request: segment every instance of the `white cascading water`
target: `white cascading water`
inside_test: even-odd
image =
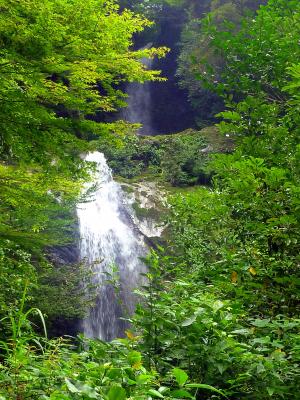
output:
[[[108,341],[124,335],[127,324],[121,317],[126,317],[133,313],[135,306],[136,298],[133,293],[134,289],[140,286],[144,279],[145,267],[140,258],[146,254],[146,247],[142,238],[135,228],[130,218],[126,201],[120,185],[114,181],[110,170],[102,153],[95,152],[87,155],[86,161],[96,163],[95,181],[97,188],[91,201],[79,204],[77,210],[80,233],[80,255],[82,260],[92,266],[93,274],[93,283],[97,289],[97,297],[95,305],[83,322],[83,329],[86,336],[97,338]],[[119,289],[115,292],[114,285],[107,283],[108,277],[107,273],[111,273],[114,268],[117,268],[118,282]]]

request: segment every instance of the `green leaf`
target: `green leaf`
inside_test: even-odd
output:
[[[264,373],[265,372],[265,368],[263,364],[259,363],[261,364],[258,364],[256,370],[257,368],[257,373]]]
[[[182,327],[186,327],[192,325],[196,320],[197,316],[195,315],[185,320],[181,325]]]
[[[113,386],[115,387],[111,387],[108,393],[108,399],[111,400],[125,400],[127,396],[126,397],[126,393],[125,389],[119,386]]]
[[[76,388],[76,386],[70,382],[67,378],[65,378],[65,382],[69,391],[72,393],[77,393],[81,392]]]
[[[97,399],[99,398],[98,394],[95,390],[95,389],[90,386],[86,384],[80,388],[80,393],[85,395],[88,396],[89,399]]]
[[[164,398],[164,397],[161,393],[154,389],[150,389],[148,392],[148,394],[157,398]]]
[[[131,366],[135,364],[140,363],[142,359],[142,356],[140,352],[136,351],[133,351],[128,354],[128,360]]]
[[[260,327],[262,328],[268,326],[270,322],[270,319],[257,319],[253,321],[252,320],[252,325],[257,326],[255,327]]]
[[[115,380],[117,379],[115,378],[118,378],[122,376],[122,369],[120,368],[110,368],[112,369],[108,370],[107,375],[110,379]]]
[[[188,376],[186,372],[181,369],[177,368],[175,368],[172,370],[172,374],[175,378],[179,386],[183,386],[186,382],[188,380]]]
[[[145,374],[141,374],[137,376],[136,381],[139,384],[143,384],[151,380],[152,379],[152,375]]]
[[[181,398],[185,398],[194,399],[194,396],[193,396],[188,392],[186,390],[180,389],[178,390],[174,390],[176,391],[171,392],[172,397]]]
[[[233,334],[245,335],[249,335],[252,334],[251,330],[246,328],[240,328],[242,329],[237,329],[231,332]]]
[[[212,391],[217,393],[225,397],[226,397],[224,393],[221,391],[217,389],[212,386],[205,384],[201,384],[193,383],[191,384],[187,384],[186,387],[193,388],[204,389]]]
[[[216,366],[221,375],[226,371],[227,367],[228,366],[218,363],[216,363]]]
[[[222,112],[216,115],[218,117],[224,117],[222,118],[227,119],[233,121],[240,121],[241,119],[241,115],[238,113],[234,111],[224,111],[226,112]]]
[[[222,301],[218,300],[214,302],[213,305],[213,311],[216,312],[220,310],[220,309],[224,307],[224,303]]]

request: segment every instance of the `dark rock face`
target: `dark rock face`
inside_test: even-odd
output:
[[[78,244],[75,242],[71,244],[64,246],[58,246],[51,249],[49,253],[49,257],[55,266],[60,267],[61,267],[67,264],[74,264],[79,262],[79,251]],[[78,227],[75,228],[78,229]]]
[[[154,62],[154,69],[162,70],[162,75],[168,79],[167,82],[156,82],[150,84],[152,101],[152,109],[151,109],[153,125],[155,130],[158,134],[165,134],[179,132],[194,126],[195,117],[194,112],[188,100],[188,96],[187,92],[179,87],[176,75],[177,63],[177,58],[179,54],[179,44],[182,28],[186,18],[185,13],[182,9],[174,8],[165,6],[162,12],[161,20],[156,23],[159,24],[159,31],[156,39],[154,43],[155,46],[166,46],[171,49],[170,53],[164,58]]]

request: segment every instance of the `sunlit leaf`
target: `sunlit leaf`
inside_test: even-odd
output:
[[[133,370],[134,369],[137,370],[141,369],[142,365],[142,362],[140,361],[135,363],[132,365]]]
[[[125,333],[128,339],[133,340],[135,339],[135,337],[133,333],[131,331],[127,330],[126,329]]]
[[[201,384],[193,383],[191,384],[187,384],[186,387],[194,388],[203,389],[209,390],[220,394],[225,397],[226,397],[224,393],[221,391],[217,389],[212,386],[205,384]]]
[[[250,273],[252,273],[250,274],[254,276],[257,275],[257,272],[255,268],[254,267],[250,267],[249,270]]]
[[[129,362],[132,366],[136,364],[141,364],[142,358],[142,356],[140,352],[136,351],[131,351],[128,355],[128,360]]]
[[[186,390],[180,389],[178,390],[172,391],[171,394],[172,396],[180,399],[181,398],[185,398],[194,399],[194,396],[193,396],[188,392]]]
[[[270,322],[270,319],[257,319],[253,321],[252,320],[252,325],[254,325],[254,326],[262,328],[268,326]]]
[[[187,319],[183,322],[182,322],[181,326],[184,327],[190,326],[191,325],[196,321],[197,317],[196,315],[193,316]]]
[[[70,382],[67,378],[65,378],[65,382],[69,391],[72,393],[77,393],[81,392],[76,388],[76,386]]]
[[[150,389],[148,392],[148,394],[149,394],[154,397],[157,398],[164,398],[164,396],[158,391],[154,389]]]
[[[119,386],[115,386],[111,387],[108,393],[108,400],[125,400],[127,396],[126,397],[126,393],[125,389]]]
[[[183,386],[186,382],[188,380],[188,376],[186,372],[179,368],[175,368],[172,370],[172,374],[175,378],[179,386]]]

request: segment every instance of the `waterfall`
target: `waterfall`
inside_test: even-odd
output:
[[[152,135],[155,133],[153,128],[151,111],[152,109],[151,86],[151,82],[147,82],[143,83],[129,83],[126,88],[126,92],[128,96],[127,107],[121,111],[120,116],[123,119],[131,123],[140,123],[143,125],[139,130],[139,134],[144,135]],[[152,68],[153,60],[151,59],[145,58],[141,60],[148,70]],[[142,49],[151,47],[152,43],[150,43]]]
[[[95,181],[97,187],[92,200],[78,205],[77,211],[80,233],[80,258],[92,266],[93,275],[92,282],[97,289],[97,296],[95,304],[83,322],[83,329],[86,336],[108,340],[122,336],[127,326],[126,322],[120,318],[125,317],[133,313],[136,300],[133,290],[141,285],[143,279],[141,274],[145,272],[145,267],[139,258],[146,254],[146,247],[141,236],[136,230],[130,218],[125,197],[119,184],[114,181],[110,170],[102,153],[96,152],[88,154],[85,159],[90,162],[94,162],[96,166]],[[114,290],[114,285],[107,283],[108,275],[117,271],[117,278],[118,291]]]

